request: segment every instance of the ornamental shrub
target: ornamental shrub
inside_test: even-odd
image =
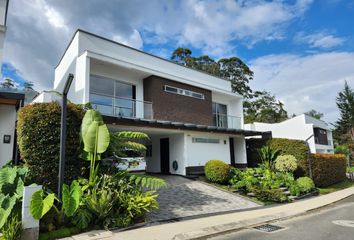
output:
[[[297,168],[297,162],[296,158],[292,155],[281,155],[280,157],[279,155],[275,161],[275,168],[277,171],[284,172],[294,172]]]
[[[57,189],[60,145],[60,130],[61,108],[59,104],[55,102],[49,103],[37,103],[25,106],[19,111],[17,127],[18,141],[21,158],[25,162],[29,169],[29,179],[33,182],[46,186],[53,190]],[[80,147],[80,128],[84,110],[77,105],[73,104],[68,104],[67,119],[66,157],[65,170],[65,181],[69,183],[80,175],[80,171],[85,162],[79,159]]]
[[[294,172],[294,175],[299,177],[302,176],[308,176],[309,174],[307,164],[308,155],[310,151],[308,146],[305,141],[299,140],[285,139],[280,138],[276,138],[269,140],[267,143],[271,148],[280,150],[280,155],[293,155],[297,160],[298,169]]]
[[[301,177],[297,179],[296,182],[298,186],[301,193],[307,193],[311,191],[315,186],[315,185],[312,179],[308,177]]]
[[[314,182],[317,187],[325,187],[342,181],[346,179],[346,165],[347,161],[345,156],[341,154],[310,154],[311,165],[312,173],[312,177]]]
[[[206,178],[211,182],[217,183],[221,183],[220,184],[228,182],[230,178],[230,166],[224,162],[220,160],[210,160],[205,164],[205,168],[204,169]]]

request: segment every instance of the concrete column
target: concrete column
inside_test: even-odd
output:
[[[39,220],[34,219],[31,214],[30,211],[30,204],[33,193],[37,191],[42,189],[42,185],[36,185],[32,186],[28,186],[24,187],[23,195],[22,210],[22,224],[23,228],[22,239],[29,240],[37,240],[39,236]]]

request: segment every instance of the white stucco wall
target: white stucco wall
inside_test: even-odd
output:
[[[230,156],[229,139],[228,135],[219,134],[199,133],[187,133],[186,138],[186,166],[204,166],[207,161],[215,159],[223,161],[230,164]],[[198,143],[192,142],[192,137],[197,138],[207,138],[220,139],[220,143],[216,144],[217,143]],[[226,144],[223,142],[226,141]]]
[[[12,159],[13,154],[14,140],[14,135],[16,120],[16,110],[15,106],[11,105],[0,105],[0,167],[7,163],[8,161]],[[9,135],[11,136],[11,140],[10,144],[7,144],[3,143],[3,139],[4,135]]]
[[[152,157],[146,157],[146,168],[147,172],[156,173],[157,173],[161,172],[160,159],[160,137],[156,136],[150,136],[152,145]]]
[[[238,136],[233,138],[234,140],[234,147],[235,163],[238,164],[247,164],[247,160],[246,145],[244,136]]]
[[[260,131],[272,131],[272,136],[275,138],[283,138],[300,140],[304,140],[304,141],[308,139],[308,143],[310,148],[311,153],[333,153],[333,141],[331,129],[329,128],[327,124],[322,121],[308,116],[303,114],[279,123],[272,124],[256,122],[251,124],[244,124],[245,129],[249,130]],[[315,144],[314,133],[313,128],[315,127],[323,128],[327,130],[328,135],[327,135],[330,145],[321,145]]]
[[[185,139],[185,135],[182,133],[183,134],[173,135],[169,138],[170,162],[170,173],[172,174],[185,175],[186,173],[185,169],[186,163]],[[177,160],[178,165],[178,169],[175,171],[173,168],[173,162]]]

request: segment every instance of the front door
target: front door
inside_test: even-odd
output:
[[[161,169],[161,173],[165,173],[166,174],[170,173],[170,167],[169,150],[169,139],[167,138],[162,138],[164,139],[160,139],[160,158],[161,164],[160,162]]]
[[[235,159],[234,144],[234,138],[229,138],[230,152],[230,159],[231,157],[230,161],[231,160],[230,162],[232,166],[235,166],[236,164]]]

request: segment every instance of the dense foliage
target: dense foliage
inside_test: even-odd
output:
[[[335,124],[334,136],[336,140],[339,144],[354,144],[354,90],[349,86],[346,81],[344,88],[340,93],[339,91],[336,101],[340,113],[340,117]]]
[[[206,178],[210,181],[216,183],[224,183],[228,181],[230,177],[230,166],[224,162],[220,160],[209,160],[205,165],[204,169]]]
[[[310,156],[312,172],[312,177],[314,182],[317,187],[325,187],[342,181],[346,179],[346,159],[344,155],[340,154],[311,154]]]
[[[253,78],[253,72],[241,59],[237,57],[223,58],[217,61],[206,55],[197,57],[192,56],[192,52],[190,49],[182,48],[178,48],[172,53],[171,60],[179,64],[208,73],[215,76],[229,80],[231,83],[232,91],[240,94],[245,98],[244,105],[245,122],[247,123],[256,121],[273,123],[282,121],[287,119],[287,113],[284,108],[283,103],[276,99],[270,92],[264,91],[254,91],[250,88],[249,83]]]
[[[308,177],[301,177],[297,179],[296,182],[298,186],[300,191],[303,193],[307,193],[314,189],[315,185],[312,179]]]
[[[303,141],[299,140],[285,139],[279,138],[275,138],[268,141],[267,145],[274,149],[279,149],[280,151],[280,155],[293,155],[297,160],[298,169],[293,173],[297,176],[301,176],[308,175],[308,165],[307,163],[308,155],[310,151],[308,145]]]
[[[51,231],[65,227],[69,227],[74,226],[80,229],[85,229],[91,226],[99,226],[104,228],[119,227],[127,226],[143,218],[146,213],[158,207],[156,190],[167,185],[163,180],[153,177],[141,175],[132,175],[124,171],[117,171],[105,172],[99,171],[99,165],[95,160],[100,160],[107,150],[110,143],[110,134],[107,127],[104,123],[101,115],[96,111],[91,109],[87,111],[82,121],[80,134],[82,142],[83,151],[81,156],[90,161],[90,175],[88,179],[82,178],[72,181],[70,185],[64,184],[62,188],[62,198],[58,199],[55,194],[48,189],[36,191],[32,196],[30,207],[31,213],[34,218],[41,220],[41,229],[45,231]],[[120,142],[114,145],[127,146],[125,142],[128,136],[140,136],[139,133],[129,132],[123,132],[124,138],[120,139],[114,138]]]
[[[60,144],[60,123],[61,109],[58,103],[37,103],[25,106],[20,111],[18,117],[17,131],[19,148],[22,160],[25,162],[29,169],[29,178],[34,182],[56,190],[57,184]],[[85,162],[79,160],[80,148],[80,126],[83,115],[83,111],[79,106],[72,104],[68,104],[67,125],[67,138],[66,155],[65,178],[65,182],[69,183],[80,175],[81,167]]]
[[[21,209],[23,190],[25,180],[28,170],[26,167],[20,166],[16,166],[6,165],[0,169],[0,231],[2,231],[5,240],[9,240],[18,239],[18,235],[21,229],[21,224],[19,224],[21,217]]]
[[[245,123],[261,122],[270,123],[276,123],[281,122],[289,118],[286,110],[284,108],[284,104],[280,101],[276,99],[274,95],[269,92],[265,91],[255,91],[250,98],[244,100],[244,119]]]
[[[282,156],[278,156],[275,161],[275,168],[277,171],[284,172],[294,172],[297,168],[297,162],[296,158],[292,155],[280,155]]]
[[[243,190],[248,193],[255,193],[257,199],[264,201],[280,202],[289,201],[288,196],[279,188],[283,187],[287,187],[293,195],[298,195],[299,193],[297,190],[296,182],[293,177],[292,173],[287,173],[275,172],[269,169],[262,167],[257,168],[248,168],[243,171],[233,168],[231,172],[233,176],[232,177],[229,182],[232,188],[237,189]]]

